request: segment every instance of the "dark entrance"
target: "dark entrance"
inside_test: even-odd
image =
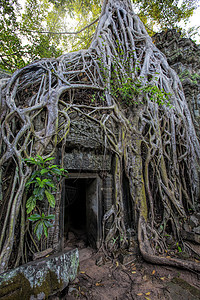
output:
[[[101,181],[99,177],[91,174],[84,174],[77,176],[74,174],[70,176],[70,178],[65,180],[64,201],[64,223],[64,239],[68,239],[68,233],[72,232],[76,235],[83,236],[87,239],[86,244],[96,248],[100,247],[101,233],[101,220],[102,212],[100,203],[101,197]]]
[[[83,179],[70,179],[66,181],[65,192],[65,232],[67,235],[67,231],[79,230],[86,231],[86,192],[87,180]]]

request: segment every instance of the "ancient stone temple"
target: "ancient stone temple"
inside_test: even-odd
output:
[[[99,248],[101,244],[103,232],[102,221],[104,214],[110,210],[113,204],[114,198],[114,179],[115,157],[110,150],[110,148],[107,144],[103,128],[96,125],[93,119],[85,118],[77,113],[73,115],[69,133],[66,138],[66,145],[64,159],[64,167],[68,170],[69,174],[68,178],[64,180],[61,201],[60,205],[57,210],[59,222],[57,229],[57,234],[52,230],[53,237],[49,234],[49,241],[53,239],[53,247],[59,249],[63,249],[64,243],[68,237],[68,232],[73,231],[84,231],[87,237],[87,241],[88,245],[95,248]],[[123,176],[123,187],[122,187],[124,202],[127,211],[126,220],[127,229],[133,227],[131,213],[131,203],[129,197],[128,181],[124,173]],[[107,232],[109,228],[109,221],[104,229]],[[58,162],[62,158],[58,155]],[[60,148],[57,153],[60,153]]]
[[[63,191],[62,204],[62,224],[61,228],[64,237],[67,236],[67,232],[74,227],[77,229],[85,229],[88,237],[89,244],[94,247],[99,247],[102,236],[102,222],[101,222],[104,211],[110,208],[112,204],[112,178],[111,174],[112,162],[112,157],[109,151],[104,151],[104,147],[103,132],[91,121],[82,118],[80,119],[75,116],[76,120],[72,124],[69,135],[67,137],[67,148],[65,149],[64,166],[69,172],[69,178],[65,180]]]
[[[181,37],[181,33],[173,29],[168,31],[156,34],[153,39],[154,39],[157,48],[161,50],[166,56],[169,64],[177,73],[182,83],[185,95],[192,117],[198,137],[200,137],[200,131],[199,127],[200,117],[200,46],[190,39]]]
[[[69,171],[69,177],[64,181],[61,199],[61,203],[58,201],[56,213],[57,215],[57,221],[54,227],[50,229],[49,236],[49,246],[59,250],[63,249],[65,240],[67,239],[68,232],[74,229],[78,230],[83,229],[86,233],[89,245],[95,248],[99,248],[101,243],[103,232],[102,223],[102,219],[105,213],[111,209],[115,192],[114,187],[113,178],[115,162],[115,158],[105,138],[104,129],[97,125],[93,119],[90,120],[77,112],[71,115],[70,131],[66,138],[66,145],[64,159],[64,167]],[[166,56],[169,64],[177,73],[181,80],[197,133],[200,137],[199,125],[200,117],[200,72],[199,68],[200,58],[200,47],[191,40],[186,38],[181,38],[180,34],[173,30],[167,30],[169,31],[156,34],[153,38],[156,45]],[[125,221],[127,229],[134,227],[134,221],[131,212],[133,208],[130,199],[128,181],[124,172],[122,189],[126,214]],[[87,99],[91,103],[92,91],[86,93],[82,90],[77,90],[74,96],[74,103],[81,103],[81,99]],[[1,70],[0,77],[2,86],[4,86],[11,75]],[[61,149],[57,150],[57,163],[61,164]],[[63,100],[70,96],[64,93]],[[114,132],[117,136],[117,125]],[[105,225],[109,228],[109,222]]]
[[[154,44],[148,35],[143,24],[134,13],[129,0],[107,0],[102,8],[102,12],[93,41],[88,49],[65,54],[56,59],[45,59],[35,62],[15,72],[2,91],[2,111],[1,118],[2,152],[1,167],[3,171],[1,188],[4,201],[0,201],[2,228],[2,249],[0,255],[0,272],[6,271],[11,264],[16,266],[32,259],[32,254],[51,248],[56,252],[63,250],[70,232],[84,231],[88,245],[98,249],[101,245],[106,254],[114,258],[123,249],[134,249],[138,246],[143,257],[149,262],[169,264],[199,270],[199,266],[193,262],[187,262],[177,259],[164,257],[170,248],[165,240],[167,234],[173,234],[174,241],[180,241],[183,229],[191,236],[191,230],[183,227],[190,220],[191,212],[199,212],[199,177],[200,147],[181,83],[177,75],[167,62],[166,57]],[[31,196],[32,190],[27,191],[27,183],[33,174],[26,157],[34,158],[37,154],[40,157],[44,168],[44,158],[68,170],[69,176],[51,187],[56,199],[51,200],[47,194],[44,203],[35,203],[41,201],[41,195]],[[172,39],[169,49],[176,47],[174,57],[171,63],[183,72],[187,69],[199,84],[198,69],[194,61],[185,63],[177,54],[188,50]],[[36,244],[33,237],[40,223],[32,223],[28,231],[26,220],[43,222],[49,215],[53,215],[44,239]],[[198,122],[198,94],[191,89],[187,97],[195,121]],[[51,178],[59,177],[50,173]],[[189,50],[193,44],[189,41]],[[200,225],[198,219],[195,228]],[[30,252],[29,240],[32,247]]]
[[[84,229],[87,235],[89,245],[96,248],[100,247],[103,232],[102,227],[102,219],[105,213],[111,209],[114,190],[113,176],[115,161],[109,147],[105,148],[106,143],[103,129],[96,125],[92,119],[85,118],[77,113],[73,116],[70,128],[70,132],[67,136],[67,148],[65,149],[64,166],[69,172],[69,178],[65,180],[62,196],[62,202],[58,210],[59,218],[59,223],[56,236],[54,231],[53,243],[55,247],[63,249],[64,241],[67,237],[70,230],[77,229]],[[156,34],[153,38],[157,47],[166,55],[169,64],[177,73],[180,77],[195,126],[197,132],[200,138],[199,124],[200,118],[200,72],[199,68],[200,58],[200,48],[191,39],[181,38],[181,35],[174,30],[167,30],[169,31]],[[127,213],[125,221],[127,228],[133,228],[132,211],[127,178],[123,173],[123,194],[125,209]],[[81,97],[86,98],[90,96],[79,92],[75,95],[77,103],[81,101]]]

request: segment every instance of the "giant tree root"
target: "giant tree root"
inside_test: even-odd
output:
[[[138,238],[139,246],[141,254],[146,261],[149,262],[153,264],[166,265],[175,267],[190,270],[188,271],[193,271],[200,272],[200,265],[197,263],[191,261],[187,261],[179,259],[162,257],[157,255],[154,255],[152,249],[149,244],[149,240],[148,242],[147,237],[144,233],[145,223],[144,219],[141,217],[139,218],[138,227]]]

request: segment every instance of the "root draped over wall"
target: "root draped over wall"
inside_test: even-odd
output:
[[[25,185],[32,171],[22,159],[38,154],[46,157],[54,155],[59,147],[62,151],[62,161],[66,144],[66,137],[69,133],[73,114],[88,118],[103,130],[105,145],[115,154],[115,172],[114,176],[115,192],[115,200],[111,210],[106,213],[103,219],[104,225],[112,214],[112,225],[103,240],[103,247],[110,254],[113,250],[112,239],[121,236],[115,246],[126,247],[128,243],[124,219],[125,215],[122,190],[122,175],[124,171],[128,180],[132,205],[136,209],[132,213],[135,217],[139,244],[142,255],[151,262],[175,265],[199,271],[200,267],[196,263],[163,257],[167,246],[163,238],[169,223],[175,241],[181,241],[181,232],[183,224],[187,222],[190,211],[195,211],[199,197],[199,166],[200,148],[179,78],[169,66],[165,57],[153,44],[142,23],[132,10],[130,1],[108,0],[104,4],[95,35],[89,49],[66,54],[57,59],[45,59],[35,62],[15,72],[2,92],[1,101],[1,160],[0,158],[2,200],[0,204],[1,223],[0,258],[0,272],[5,271],[8,267],[26,260],[28,243],[26,239],[29,231],[24,212],[26,199]],[[128,79],[138,83],[142,86],[155,86],[160,90],[170,94],[171,107],[164,104],[159,106],[151,92],[144,89],[132,96],[132,101],[127,104],[124,98],[118,93],[113,93],[113,89],[126,83]],[[62,189],[60,184],[58,192]]]

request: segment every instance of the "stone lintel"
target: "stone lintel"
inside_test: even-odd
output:
[[[73,153],[66,153],[64,159],[64,168],[68,170],[74,170],[93,171],[99,171],[103,170],[110,171],[111,169],[111,155],[98,155],[90,153],[81,152],[75,152]]]

